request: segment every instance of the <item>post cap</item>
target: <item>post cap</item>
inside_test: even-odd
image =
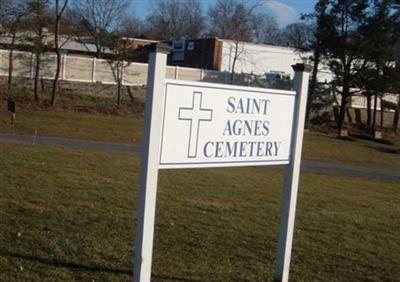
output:
[[[292,65],[293,70],[296,72],[311,72],[312,70],[312,66],[308,64],[301,63],[297,63],[299,64]]]
[[[149,48],[151,53],[152,52],[163,53],[168,54],[172,51],[172,47],[171,46],[164,43],[158,42],[159,43],[155,43],[151,44]]]

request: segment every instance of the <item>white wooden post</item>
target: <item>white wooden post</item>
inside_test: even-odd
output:
[[[161,125],[165,83],[167,54],[171,51],[168,45],[156,44],[154,50],[149,56],[146,102],[144,136],[144,140],[142,152],[138,207],[135,247],[134,273],[133,282],[146,282],[151,280],[151,272],[153,241],[156,201],[160,143]]]
[[[179,66],[175,66],[175,79],[178,79],[179,77]]]
[[[304,129],[305,116],[308,92],[308,88],[309,74],[312,68],[308,65],[301,64],[297,64],[292,66],[295,72],[294,85],[296,93],[296,97],[293,129],[291,138],[290,159],[289,164],[285,166],[284,175],[284,182],[280,220],[280,227],[274,280],[286,282],[288,281],[290,265],[294,226],[299,179]]]

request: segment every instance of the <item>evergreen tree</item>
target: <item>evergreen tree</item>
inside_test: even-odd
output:
[[[313,39],[310,45],[310,49],[313,50],[313,55],[312,59],[313,63],[313,69],[310,82],[309,88],[309,92],[306,111],[306,127],[309,127],[310,120],[311,106],[313,102],[316,98],[315,96],[317,88],[319,67],[323,56],[325,53],[325,47],[323,44],[326,40],[323,39],[329,34],[329,29],[331,25],[328,22],[330,19],[327,14],[328,4],[329,6],[329,0],[319,0],[315,5],[313,13],[304,15],[303,14],[302,19],[311,20],[313,23]]]
[[[355,92],[353,90],[356,78],[365,61],[362,54],[363,48],[360,30],[364,23],[369,6],[368,1],[362,0],[331,0],[328,5],[324,25],[325,36],[321,37],[321,46],[325,53],[325,57],[331,70],[335,76],[334,84],[338,86],[338,91],[341,96],[339,108],[339,115],[337,119],[338,135],[341,137],[347,105]]]
[[[395,82],[393,86],[393,93],[397,93],[397,104],[395,108],[395,113],[393,121],[393,128],[394,132],[397,132],[400,116],[400,0],[396,0],[398,1],[395,1],[393,9],[395,11],[393,15],[394,25],[394,37],[398,39],[397,40],[395,44],[395,54],[396,68],[395,73],[396,77],[394,80]]]
[[[367,125],[373,133],[376,126],[377,100],[380,99],[381,105],[381,121],[380,126],[383,127],[383,98],[384,94],[394,89],[395,77],[395,49],[397,38],[395,34],[395,19],[393,16],[393,10],[395,2],[392,0],[374,0],[371,4],[370,12],[366,18],[365,22],[361,29],[363,50],[362,51],[365,61],[364,67],[359,76],[359,80],[362,84],[358,86],[363,89],[364,93],[367,97],[367,113],[368,111]],[[371,101],[372,95],[374,98],[373,114],[371,118]]]

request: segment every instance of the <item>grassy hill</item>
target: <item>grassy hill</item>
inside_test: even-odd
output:
[[[130,281],[133,264],[134,234],[139,163],[138,157],[60,149],[42,146],[0,145],[0,281],[48,280],[113,281]],[[180,170],[165,170],[160,173],[156,221],[153,269],[153,281],[271,281],[274,267],[282,183],[282,174],[280,169],[260,168],[245,168]],[[362,179],[304,173],[301,178],[293,251],[291,281],[397,281],[400,276],[400,246],[397,241],[400,236],[400,184],[392,182],[378,182]]]

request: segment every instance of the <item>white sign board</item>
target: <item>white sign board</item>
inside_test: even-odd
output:
[[[151,278],[151,271],[158,172],[162,168],[217,167],[284,164],[284,184],[275,273],[274,280],[288,282],[300,169],[301,153],[307,98],[309,73],[312,67],[301,64],[293,66],[295,72],[294,87],[297,92],[206,83],[188,82],[165,79],[168,46],[159,44],[153,45],[154,50],[149,56],[149,68],[147,86],[144,137],[141,166],[135,251],[134,276],[133,282],[149,282]]]
[[[290,143],[292,131],[295,100],[295,92],[278,90],[244,87],[228,85],[172,80],[166,80],[161,138],[161,142],[159,168],[173,168],[231,166],[268,165],[289,164]]]

